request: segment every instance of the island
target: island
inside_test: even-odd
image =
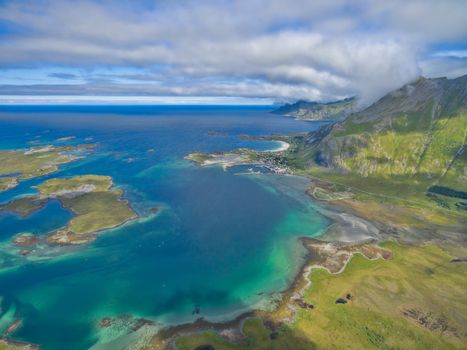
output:
[[[8,190],[17,186],[20,181],[47,175],[58,170],[58,166],[62,164],[68,163],[80,158],[80,152],[92,149],[96,145],[88,144],[84,144],[77,146],[67,146],[57,147],[53,145],[39,146],[18,150],[0,150],[0,192]]]
[[[52,199],[57,199],[65,209],[70,210],[74,215],[66,226],[52,232],[46,237],[46,242],[51,245],[76,245],[85,244],[95,239],[96,235],[101,231],[117,227],[137,217],[137,215],[123,198],[123,191],[119,189],[113,189],[112,177],[99,175],[82,175],[68,178],[56,178],[48,180],[37,186],[38,194],[16,199],[0,207],[4,211],[15,211],[23,215],[29,215]],[[23,234],[14,238],[13,242],[22,247],[34,245],[36,241],[29,235]]]

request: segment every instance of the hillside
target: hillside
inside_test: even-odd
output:
[[[353,171],[365,176],[372,174],[390,175],[419,174],[432,178],[441,177],[449,168],[456,157],[464,157],[462,150],[465,142],[467,123],[467,75],[454,80],[442,79],[426,79],[422,78],[387,95],[365,110],[350,117],[342,123],[336,124],[330,134],[323,139],[317,153],[317,162]]]
[[[467,209],[467,155],[465,148],[467,129],[467,75],[455,79],[438,78],[434,79],[420,78],[385,96],[364,110],[351,115],[343,121],[321,128],[319,131],[295,138],[295,144],[287,156],[288,164],[300,171],[358,188],[364,191],[389,196],[400,197],[409,200],[435,202],[441,207],[453,209]]]
[[[344,99],[326,103],[303,101],[303,99],[292,104],[286,104],[271,113],[294,117],[301,120],[342,120],[350,114],[355,111],[356,105],[356,98],[354,97]]]

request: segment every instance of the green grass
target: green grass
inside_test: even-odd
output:
[[[362,133],[371,131],[374,125],[374,123],[370,122],[355,122],[351,120],[353,119],[348,119],[341,125],[343,126],[334,130],[333,129],[332,136],[334,137],[338,137],[357,134],[361,134]]]
[[[294,323],[283,328],[277,340],[270,340],[268,331],[260,321],[250,321],[245,324],[244,331],[248,338],[248,344],[243,346],[230,344],[214,333],[203,333],[181,337],[177,342],[178,349],[190,350],[204,344],[211,344],[217,349],[320,349],[462,349],[467,339],[467,300],[465,293],[467,286],[467,265],[463,263],[450,263],[451,256],[437,246],[403,246],[389,241],[383,246],[393,252],[393,259],[387,261],[383,260],[371,261],[360,255],[354,256],[343,273],[334,276],[323,270],[314,270],[309,277],[312,283],[305,293],[305,301],[314,304],[315,308],[311,310],[300,310]],[[419,310],[431,320],[441,321],[449,328],[444,332],[440,329],[431,330],[417,323],[415,319],[405,316],[403,312],[409,309]],[[348,294],[352,294],[352,300],[347,305],[335,304],[335,300]],[[463,254],[467,253],[466,249],[457,247]]]
[[[111,190],[112,181],[111,177],[107,176],[91,175],[86,175],[67,178],[51,179],[38,186],[40,194],[55,197],[62,203],[63,207],[72,211],[76,216],[71,220],[66,227],[58,231],[65,231],[70,240],[80,240],[99,231],[115,227],[137,216],[132,209],[128,206],[127,202],[122,200],[122,190]],[[49,237],[49,242],[53,242],[56,232]]]
[[[118,190],[110,190],[103,192],[101,191],[88,193],[72,198],[59,198],[64,207],[73,211],[76,215],[68,224],[67,229],[77,234],[88,234],[114,227],[134,217],[135,213],[129,207],[127,203],[121,200],[122,195],[122,191]]]
[[[48,180],[38,186],[39,196],[30,196],[16,199],[1,207],[0,210],[16,211],[23,215],[28,215],[40,208],[51,198],[56,198],[61,202],[62,206],[75,214],[68,224],[49,235],[48,239],[49,243],[70,244],[86,243],[87,240],[91,240],[96,232],[112,228],[124,223],[129,220],[135,218],[136,214],[122,198],[123,194],[121,190],[112,189],[112,178],[108,176],[92,175],[84,175],[68,178],[57,178]]]
[[[402,246],[391,242],[383,245],[394,253],[391,261],[370,261],[359,255],[355,256],[341,275],[331,275],[323,270],[315,271],[310,276],[313,285],[306,291],[306,300],[315,304],[317,312],[303,312],[297,327],[306,329],[316,342],[327,348],[336,348],[340,344],[347,348],[408,348],[412,349],[443,348],[462,348],[462,341],[465,341],[467,301],[464,291],[467,286],[467,269],[465,264],[450,263],[451,256],[435,246],[418,247]],[[460,340],[451,334],[441,335],[438,331],[432,332],[419,325],[413,320],[402,315],[403,309],[416,308],[441,318],[446,318],[451,326],[457,329],[460,334]],[[335,305],[335,299],[345,293],[351,293],[354,297],[349,305]]]
[[[26,347],[16,346],[11,345],[7,344],[2,341],[0,341],[0,350],[18,350],[27,349]]]
[[[5,211],[14,212],[19,214],[25,217],[29,215],[37,210],[41,208],[47,203],[47,199],[39,199],[34,196],[28,196],[24,197],[18,198],[4,205],[0,205],[0,211]]]
[[[395,176],[389,177],[375,175],[364,177],[354,173],[342,174],[328,171],[322,168],[314,167],[300,174],[332,183],[340,187],[340,191],[348,190],[354,194],[353,198],[357,200],[351,203],[361,208],[360,215],[370,220],[381,222],[384,217],[388,219],[386,223],[392,225],[398,224],[428,227],[433,224],[449,225],[466,219],[466,211],[455,206],[458,199],[443,197],[441,201],[434,200],[427,195],[427,190],[433,182],[424,177]],[[448,206],[444,206],[442,202],[446,202]]]
[[[15,181],[42,176],[48,174],[57,170],[57,165],[69,162],[73,160],[64,153],[74,150],[76,148],[70,147],[49,147],[40,152],[34,153],[27,153],[33,149],[17,150],[0,150],[0,175],[15,175],[0,179],[0,191],[6,190],[15,186]]]
[[[80,187],[84,185],[89,185],[94,187],[93,191],[99,192],[107,191],[112,185],[112,179],[110,176],[90,175],[83,175],[81,176],[77,176],[70,178],[59,178],[51,179],[37,186],[38,189],[41,194],[47,196],[53,196],[61,191],[79,191]]]
[[[456,117],[438,119],[431,138],[431,142],[420,164],[420,172],[428,174],[438,174],[440,169],[442,170],[446,169],[452,159],[461,146],[465,145],[467,129],[467,113]],[[467,165],[464,161],[464,166]],[[462,158],[460,160],[462,164]]]
[[[370,136],[367,141],[367,147],[361,147],[356,155],[345,160],[343,164],[345,168],[361,175],[366,176],[373,174],[386,175],[392,175],[415,174],[417,171],[417,164],[423,152],[424,146],[428,139],[424,133],[415,132],[408,134],[403,134],[392,131],[388,131],[383,133],[377,133]]]
[[[399,175],[418,175],[433,179],[439,178],[449,166],[459,149],[465,144],[467,129],[467,116],[464,112],[455,116],[439,118],[424,127],[412,124],[421,118],[409,117],[402,115],[393,119],[390,125],[378,132],[371,132],[370,126],[364,123],[358,124],[358,128],[348,128],[354,124],[350,121],[344,124],[343,128],[331,133],[330,138],[345,135],[359,134],[365,141],[366,146],[359,146],[356,153],[343,159],[340,164],[344,168],[363,176],[376,175],[388,176]],[[351,148],[354,142],[348,142],[337,151],[340,154]]]
[[[222,338],[214,332],[207,332],[186,336],[182,336],[177,340],[176,345],[178,350],[194,350],[197,346],[212,344],[216,350],[284,350],[288,349],[293,350],[306,349],[311,350],[316,348],[315,344],[304,335],[299,334],[299,332],[288,327],[282,327],[279,331],[279,337],[276,339],[271,339],[270,336],[271,331],[265,328],[262,321],[258,319],[250,319],[245,321],[243,331],[246,337],[246,342],[243,344],[233,344]]]

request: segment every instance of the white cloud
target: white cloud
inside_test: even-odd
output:
[[[467,58],[467,50],[448,50],[444,51],[440,51],[433,54],[433,57],[441,57],[460,58]]]
[[[146,2],[84,1],[38,1],[9,1],[0,6],[0,20],[22,30],[0,36],[0,68],[13,66],[32,67],[47,65],[71,68],[88,68],[96,72],[112,66],[115,74],[107,73],[107,79],[115,79],[114,83],[101,84],[94,82],[73,87],[75,93],[100,92],[123,93],[159,94],[249,96],[288,98],[328,99],[358,94],[366,101],[370,101],[423,73],[430,74],[448,66],[442,59],[428,59],[423,55],[430,55],[430,47],[440,42],[460,45],[467,39],[467,2],[462,0],[419,0],[401,1],[357,0],[319,1],[297,0],[292,3],[286,0],[186,1],[172,2],[156,1],[149,7]],[[122,84],[121,67],[132,67],[140,72],[127,80],[135,80],[135,84]],[[14,91],[40,91],[43,84],[32,87],[16,87]],[[466,64],[457,62],[457,71],[461,72]]]

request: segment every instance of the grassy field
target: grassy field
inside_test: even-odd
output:
[[[35,196],[25,196],[27,197],[18,198],[12,201],[0,206],[0,211],[5,211],[14,212],[19,214],[24,217],[28,216],[37,210],[41,208],[47,203],[48,199],[40,199]]]
[[[112,185],[112,179],[110,176],[90,175],[83,175],[65,179],[59,178],[51,179],[41,184],[37,187],[40,193],[45,196],[60,196],[61,192],[69,191],[71,192],[76,191],[80,191],[82,186],[92,186],[92,192],[103,192],[108,190]]]
[[[76,215],[65,228],[55,231],[48,239],[49,243],[70,244],[75,244],[84,243],[88,240],[93,238],[94,233],[103,230],[115,227],[137,216],[129,206],[127,202],[122,200],[123,191],[111,189],[112,183],[111,177],[94,175],[86,175],[69,178],[58,178],[49,180],[38,186],[39,193],[44,196],[55,197],[62,203],[63,207],[72,211]]]
[[[393,121],[392,127],[386,130],[368,135],[362,134],[366,140],[366,147],[360,147],[357,153],[342,162],[343,167],[354,172],[364,176],[375,174],[388,176],[399,175],[410,175],[419,174],[432,179],[439,178],[448,167],[455,154],[465,143],[467,128],[467,114],[437,119],[433,125],[421,130],[410,124],[410,119],[405,114]]]
[[[447,225],[465,221],[467,214],[465,210],[458,208],[455,204],[461,200],[439,195],[435,196],[444,202],[439,202],[427,196],[427,189],[432,185],[431,181],[423,177],[399,176],[386,177],[374,175],[366,177],[351,173],[343,174],[327,171],[322,168],[314,167],[301,172],[304,175],[333,184],[337,191],[349,191],[353,193],[354,203],[349,203],[358,206],[362,206],[362,214],[370,214],[374,211],[376,215],[363,215],[363,217],[372,218],[378,221],[378,216],[391,215],[387,211],[402,211],[402,215],[393,218],[394,223],[412,224],[418,226],[417,222],[427,225],[435,224],[442,225]]]
[[[131,209],[126,202],[121,200],[122,195],[122,191],[118,190],[108,190],[88,193],[72,198],[60,198],[64,207],[73,211],[77,215],[68,224],[67,229],[76,234],[88,234],[116,226],[130,219],[135,217],[135,213]]]
[[[312,283],[305,293],[305,301],[313,304],[316,308],[300,310],[294,323],[284,326],[279,330],[277,339],[271,339],[271,332],[265,328],[260,320],[250,320],[245,323],[244,330],[247,339],[245,344],[238,345],[232,344],[212,332],[183,336],[178,339],[177,348],[183,350],[192,350],[198,346],[210,344],[216,349],[402,349],[463,349],[467,339],[467,299],[465,295],[467,288],[467,264],[450,262],[453,257],[439,247],[429,245],[425,246],[403,246],[393,242],[385,242],[383,247],[392,251],[394,257],[388,261],[383,260],[371,261],[360,255],[354,256],[343,273],[334,275],[320,269],[313,270],[309,277]],[[349,293],[353,296],[347,304],[335,304],[336,299]],[[458,253],[466,255],[467,249],[460,247],[456,247]]]
[[[57,170],[58,165],[70,162],[74,159],[65,153],[75,150],[77,148],[71,146],[59,147],[46,146],[46,147],[39,147],[22,150],[0,150],[0,174],[6,177],[0,177],[0,191],[4,191],[10,188],[15,187],[18,181],[41,176],[48,174]]]
[[[8,343],[3,340],[0,339],[0,350],[34,350],[39,348],[35,346],[27,344],[21,345],[12,344]]]
[[[24,347],[10,345],[1,341],[0,342],[0,350],[18,350],[27,349]]]
[[[0,210],[16,212],[26,216],[37,210],[47,203],[50,198],[56,198],[61,202],[62,206],[75,214],[67,225],[48,236],[48,242],[52,244],[81,244],[86,243],[94,238],[96,232],[115,227],[137,216],[135,212],[131,209],[127,202],[122,199],[123,194],[122,190],[112,189],[112,178],[108,176],[92,175],[85,175],[68,178],[56,178],[48,180],[38,186],[39,195],[20,198],[14,200],[0,207]]]

